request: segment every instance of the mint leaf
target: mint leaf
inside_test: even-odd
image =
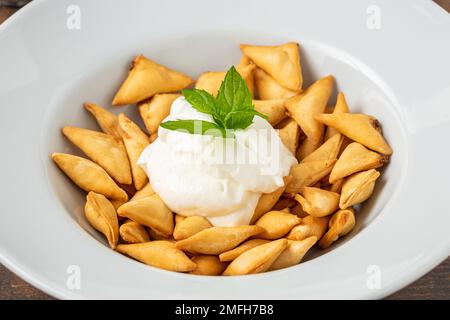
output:
[[[253,109],[249,109],[247,110],[243,110],[233,111],[227,114],[226,118],[225,119],[225,123],[227,128],[240,129],[244,129],[251,125],[253,123],[253,119],[255,115],[259,116],[267,120],[267,116],[264,115]]]
[[[251,112],[255,115],[256,115],[266,120],[269,118],[268,116],[259,112],[254,109],[249,109],[251,110],[247,110],[245,111]]]
[[[227,135],[226,130],[215,123],[210,122],[201,120],[176,120],[174,121],[168,121],[161,123],[161,127],[166,129],[178,131],[193,134],[210,135],[218,137],[226,137]]]
[[[186,89],[181,91],[186,99],[193,107],[195,109],[200,112],[211,115],[216,123],[221,127],[225,128],[225,126],[215,99],[210,93],[202,89]]]
[[[220,87],[217,97],[217,102],[220,109],[221,115],[226,117],[227,114],[233,111],[242,110],[253,109],[252,103],[252,99],[251,94],[244,80],[237,71],[233,65],[228,71]]]
[[[208,114],[213,114],[217,112],[218,108],[216,107],[216,103],[215,99],[211,94],[204,90],[200,89],[186,89],[181,91],[186,99],[193,107],[195,109],[200,112]]]
[[[252,124],[254,116],[259,116],[266,119],[268,117],[255,110],[252,101],[252,96],[244,80],[233,65],[228,71],[221,85],[216,98],[206,91],[198,89],[186,89],[181,91],[187,101],[199,112],[211,115],[215,122],[211,122],[199,120],[186,120],[166,121],[160,125],[166,129],[180,131],[193,134],[210,135],[220,137],[230,137],[230,131],[227,129],[244,129]]]
[[[226,118],[225,123],[227,128],[240,129],[244,129],[251,125],[253,121],[254,114],[247,112],[240,111],[236,111],[228,114]]]

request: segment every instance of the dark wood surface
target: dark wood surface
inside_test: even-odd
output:
[[[447,258],[444,262],[426,275],[412,284],[387,298],[392,299],[404,300],[409,299],[441,299],[450,300],[450,258]],[[44,300],[53,298],[30,285],[0,264],[0,299],[29,299]],[[17,10],[16,9],[7,7],[0,7],[0,24]],[[450,0],[435,0],[441,7],[450,12]]]
[[[17,10],[15,8],[7,7],[0,6],[0,23],[1,23],[5,20]]]

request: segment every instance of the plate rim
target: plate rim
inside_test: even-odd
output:
[[[24,265],[14,259],[14,257],[7,255],[7,251],[0,245],[0,262],[7,268],[32,285],[46,293],[54,297],[62,299],[81,299],[86,298],[73,291],[67,290],[59,291],[55,289],[58,284],[41,277],[37,272],[30,270]],[[448,243],[443,243],[441,247],[434,248],[435,253],[432,255],[430,254],[427,260],[423,261],[421,267],[417,267],[406,276],[406,275],[400,280],[398,280],[396,285],[392,284],[391,287],[375,291],[362,298],[378,298],[387,296],[397,291],[411,283],[430,271],[448,257]],[[11,16],[0,25],[0,32],[5,32],[27,13],[47,0],[34,0],[17,12]],[[431,10],[437,10],[442,13],[448,14],[434,2],[430,1],[420,3],[424,6],[428,6]]]

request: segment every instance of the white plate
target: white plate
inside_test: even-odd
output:
[[[61,298],[146,298],[150,299],[245,298],[261,299],[362,298],[379,298],[392,293],[420,277],[448,256],[450,251],[448,192],[450,173],[448,169],[450,126],[449,42],[450,16],[430,1],[398,1],[358,0],[342,2],[334,1],[166,1],[150,1],[36,0],[0,26],[0,179],[1,200],[0,261],[29,282],[53,296]],[[135,107],[111,108],[110,100],[126,74],[128,61],[141,52],[163,64],[195,76],[206,70],[224,70],[239,59],[238,43],[279,43],[290,40],[300,42],[306,83],[330,73],[336,76],[338,88],[346,93],[351,110],[370,113],[380,118],[386,136],[395,152],[374,197],[357,217],[357,229],[335,248],[298,266],[275,272],[243,277],[198,277],[159,270],[134,261],[107,248],[102,238],[83,221],[82,212],[84,194],[75,188],[50,161],[50,152],[75,152],[61,136],[60,129],[64,124],[96,128],[95,124],[81,106],[84,101],[93,101],[119,112],[124,110],[136,116]],[[66,20],[80,9],[81,29],[68,29]],[[78,266],[81,273],[80,289],[73,288],[73,269],[69,266]]]

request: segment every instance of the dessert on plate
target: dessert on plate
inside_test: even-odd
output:
[[[132,105],[137,108],[145,126],[141,127],[123,113],[116,115],[113,108],[104,108],[93,103],[85,103],[86,110],[95,118],[101,131],[66,126],[62,130],[63,135],[87,157],[58,153],[51,155],[54,162],[75,184],[87,193],[84,211],[87,221],[104,236],[112,249],[154,267],[198,275],[246,275],[281,269],[299,264],[312,247],[327,248],[353,230],[360,204],[370,198],[381,174],[380,168],[386,164],[393,151],[382,135],[380,123],[371,115],[352,113],[341,91],[333,101],[334,76],[325,76],[304,88],[299,47],[295,41],[275,46],[241,45],[242,59],[228,70],[203,72],[196,80],[140,55],[133,60],[129,73],[112,100],[112,105]]]

